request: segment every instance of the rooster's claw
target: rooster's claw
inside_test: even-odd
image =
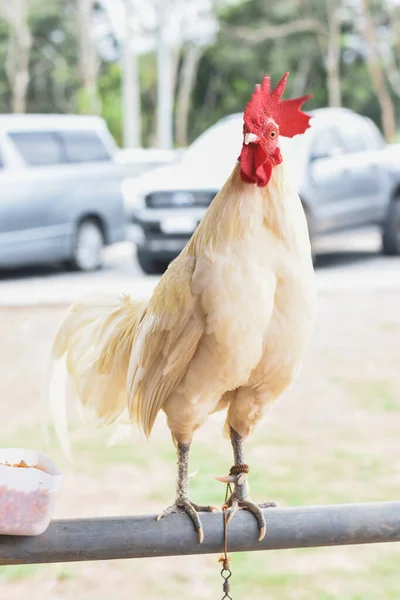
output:
[[[177,498],[174,504],[169,507],[157,516],[157,521],[164,517],[174,513],[186,513],[190,517],[199,536],[199,542],[202,543],[204,538],[204,532],[198,512],[206,512],[219,511],[215,506],[201,506],[194,503],[188,498]]]
[[[258,523],[259,531],[259,536],[258,540],[261,541],[265,537],[266,529],[266,522],[263,513],[261,509],[264,508],[276,507],[277,503],[272,501],[266,502],[259,505],[248,499],[240,500],[231,497],[223,506],[222,509],[225,510],[229,509],[227,523],[231,521],[239,509],[240,510],[246,510],[252,513],[255,517]]]

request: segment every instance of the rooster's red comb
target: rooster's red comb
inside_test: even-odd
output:
[[[264,77],[261,85],[257,84],[254,92],[245,109],[244,116],[244,121],[249,130],[255,134],[262,135],[266,119],[269,117],[273,119],[279,127],[280,135],[287,137],[293,137],[294,135],[303,133],[309,126],[310,116],[301,111],[301,107],[312,95],[308,95],[298,98],[286,100],[281,100],[289,73],[286,73],[271,93],[270,86],[270,78],[267,76]]]

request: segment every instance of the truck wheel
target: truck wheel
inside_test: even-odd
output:
[[[76,229],[74,243],[72,258],[68,261],[68,266],[74,270],[88,272],[96,270],[100,268],[102,264],[102,251],[104,247],[104,236],[100,225],[96,220],[90,219],[86,219],[79,224]]]
[[[400,255],[400,193],[391,201],[388,211],[387,217],[382,232],[382,249],[384,254],[389,255]]]
[[[165,261],[158,260],[154,258],[151,253],[145,250],[137,249],[137,259],[141,268],[145,274],[152,275],[158,275],[163,274],[167,267],[168,263]]]

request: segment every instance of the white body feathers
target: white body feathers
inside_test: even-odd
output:
[[[82,403],[93,407],[102,423],[113,422],[127,407],[132,421],[137,421],[148,435],[160,409],[164,410],[174,439],[186,443],[211,412],[228,408],[227,422],[242,436],[248,435],[261,417],[264,407],[273,401],[290,385],[297,374],[312,330],[315,307],[315,285],[306,220],[299,198],[281,164],[274,168],[272,178],[264,189],[242,182],[237,164],[230,178],[214,200],[188,245],[163,276],[148,303],[132,301],[126,298],[112,302],[97,302],[73,305],[61,326],[54,344],[55,359],[67,356],[67,366],[76,394]]]

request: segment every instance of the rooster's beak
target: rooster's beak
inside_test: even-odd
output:
[[[247,145],[251,143],[257,143],[260,139],[256,134],[252,133],[247,133],[244,138],[244,144]]]

